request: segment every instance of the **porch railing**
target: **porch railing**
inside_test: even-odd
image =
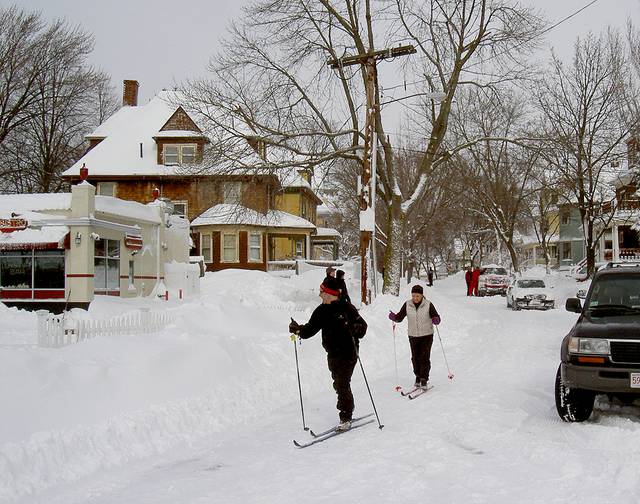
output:
[[[174,321],[173,315],[165,311],[161,312],[152,312],[147,308],[142,308],[138,312],[102,320],[86,319],[75,319],[68,313],[55,315],[45,310],[38,311],[38,343],[39,347],[56,348],[76,343],[99,336],[109,336],[153,333],[161,330]]]
[[[631,199],[627,198],[620,201],[618,201],[615,199],[602,203],[598,209],[597,214],[601,215],[604,214],[609,214],[613,211],[631,211],[640,209],[640,199]]]

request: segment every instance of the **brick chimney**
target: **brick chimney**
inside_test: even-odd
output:
[[[139,85],[138,81],[132,80],[123,80],[123,106],[137,106],[138,96],[138,91]]]

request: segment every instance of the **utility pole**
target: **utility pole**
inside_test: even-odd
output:
[[[358,185],[360,213],[360,245],[361,267],[361,302],[368,305],[371,301],[371,291],[368,274],[372,260],[371,251],[372,238],[375,231],[375,174],[372,179],[372,165],[375,161],[371,156],[377,156],[377,144],[375,140],[376,124],[376,116],[379,111],[379,104],[377,98],[377,61],[413,54],[417,52],[414,46],[409,45],[369,52],[365,54],[350,56],[328,60],[327,64],[335,70],[345,66],[362,65],[364,74],[366,97],[366,112],[364,134],[364,141],[362,174]]]

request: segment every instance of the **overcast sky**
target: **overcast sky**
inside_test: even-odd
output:
[[[223,36],[229,22],[240,14],[242,5],[249,4],[248,0],[111,0],[107,2],[93,2],[85,0],[17,0],[21,8],[39,10],[48,19],[63,17],[92,33],[95,38],[95,50],[92,56],[93,63],[109,73],[119,93],[124,79],[134,79],[140,82],[140,102],[144,103],[161,89],[171,87],[175,81],[203,74],[210,56],[217,50],[219,37]],[[562,57],[568,56],[576,36],[587,34],[589,30],[598,32],[607,25],[623,27],[629,17],[640,25],[640,0],[598,0],[595,4],[550,32],[547,38],[547,47],[553,46]],[[543,11],[551,21],[560,20],[588,4],[591,0],[522,0],[524,4],[534,5]],[[17,2],[0,0],[0,5],[7,6]]]

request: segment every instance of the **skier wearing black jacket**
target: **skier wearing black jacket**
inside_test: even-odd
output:
[[[351,379],[358,357],[359,340],[366,334],[367,324],[352,304],[340,299],[340,292],[337,279],[327,277],[320,286],[320,296],[323,302],[314,310],[307,324],[298,324],[293,318],[289,326],[289,331],[303,339],[307,339],[322,331],[322,344],[327,353],[327,362],[333,381],[333,387],[337,394],[337,402],[336,406],[339,411],[340,423],[337,430],[348,430],[351,426],[352,415],[354,408],[354,401],[350,386]]]

